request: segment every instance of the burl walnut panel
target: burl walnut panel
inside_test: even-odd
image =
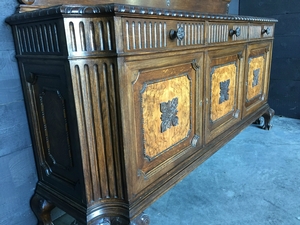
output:
[[[263,56],[261,56],[254,58],[250,58],[248,64],[249,62],[249,68],[247,84],[247,101],[251,100],[252,98],[257,96],[261,94],[262,92],[262,84],[263,78],[262,74],[264,73],[264,65],[265,60]]]
[[[85,5],[62,5],[46,8],[61,1],[23,0],[20,11],[6,20],[12,25],[24,95],[39,178],[31,206],[40,224],[47,225],[52,224],[50,212],[56,205],[75,218],[74,224],[87,225],[109,224],[116,225],[150,224],[150,218],[141,212],[247,126],[263,115],[266,122],[263,128],[268,129],[272,128],[271,119],[274,113],[267,103],[275,19],[209,13],[225,13],[228,0],[205,1],[117,1],[113,4],[100,4],[102,0],[84,0]],[[84,3],[78,0],[71,1],[67,3]],[[124,2],[141,6],[123,5]]]
[[[181,141],[188,137],[191,127],[191,82],[187,74],[179,74],[179,76],[167,80],[155,81],[144,85],[143,89],[141,90],[142,110],[143,123],[144,145],[145,156],[151,159]],[[164,71],[155,71],[155,73],[170,73],[169,68]]]
[[[231,63],[228,65],[219,66],[213,68],[211,74],[211,113],[210,120],[214,121],[233,111],[235,102],[236,94],[235,96],[236,91],[237,67],[235,63]]]

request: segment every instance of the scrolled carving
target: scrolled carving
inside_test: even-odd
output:
[[[194,70],[198,71],[200,68],[200,66],[197,62],[195,58],[192,62],[192,66]]]

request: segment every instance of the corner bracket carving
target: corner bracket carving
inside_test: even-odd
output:
[[[200,66],[197,62],[195,58],[192,62],[192,68],[197,71],[200,69]]]
[[[193,140],[192,138],[191,145],[192,147],[196,147],[197,144],[200,137],[199,135],[194,135]]]

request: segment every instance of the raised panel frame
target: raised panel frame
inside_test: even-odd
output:
[[[66,75],[68,71],[63,62],[49,60],[45,66],[45,61],[38,61],[24,60],[20,62],[23,79],[22,79],[27,104],[27,111],[30,116],[31,123],[30,124],[35,152],[35,157],[38,171],[41,182],[53,187],[60,187],[60,191],[72,199],[82,200],[82,168],[78,138],[78,133],[72,91],[67,88],[70,81]],[[61,139],[51,138],[57,136],[57,129],[62,134]],[[64,158],[57,160],[58,154],[63,154]],[[63,121],[63,124],[54,123],[58,121]]]
[[[150,186],[155,187],[159,181],[158,177],[165,176],[174,165],[178,164],[191,155],[203,144],[202,135],[202,124],[195,121],[202,121],[203,81],[203,53],[193,53],[179,57],[173,56],[169,57],[157,56],[158,57],[140,61],[125,61],[123,72],[124,76],[120,76],[120,82],[128,88],[121,94],[128,97],[121,97],[121,104],[122,111],[126,110],[130,111],[130,107],[134,109],[133,113],[126,118],[122,119],[123,126],[127,129],[123,133],[123,140],[131,140],[130,143],[123,142],[125,151],[129,151],[125,159],[128,177],[128,191],[130,194],[129,198],[132,202],[138,196],[147,191],[153,191]],[[143,100],[143,95],[151,85],[164,84],[168,81],[175,80],[179,78],[188,81],[190,88],[190,126],[188,131],[181,140],[164,149],[152,158],[145,155],[144,142],[144,133],[143,108],[142,104]],[[155,116],[160,123],[161,113]],[[182,106],[178,102],[178,110],[183,110]],[[170,94],[170,100],[175,99]],[[179,122],[181,118],[178,112]]]
[[[244,67],[245,49],[245,45],[239,45],[233,46],[228,50],[226,49],[220,49],[208,51],[206,55],[205,84],[205,138],[205,143],[209,143],[209,142],[241,120],[242,100],[242,96],[243,92],[242,88]],[[222,87],[229,89],[224,92],[228,95],[224,100]]]
[[[255,111],[260,107],[267,102],[268,96],[269,85],[270,73],[270,69],[272,53],[272,49],[273,41],[267,41],[260,43],[255,43],[248,45],[247,49],[245,71],[244,93],[243,118]],[[254,75],[256,69],[259,69],[258,79],[257,83],[255,82],[253,81]],[[256,87],[260,86],[260,90],[256,90],[252,87],[254,83],[256,83]],[[252,91],[255,93],[248,93]]]

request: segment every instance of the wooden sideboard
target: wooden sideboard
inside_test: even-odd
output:
[[[57,206],[75,218],[78,224],[100,225],[107,224],[149,224],[149,217],[142,211],[247,126],[263,116],[265,120],[263,128],[268,129],[274,112],[267,104],[275,19],[186,11],[120,4],[103,4],[99,5],[60,5],[12,15],[6,22],[12,25],[18,61],[30,126],[39,180],[31,204],[40,224],[51,225],[50,211]]]

